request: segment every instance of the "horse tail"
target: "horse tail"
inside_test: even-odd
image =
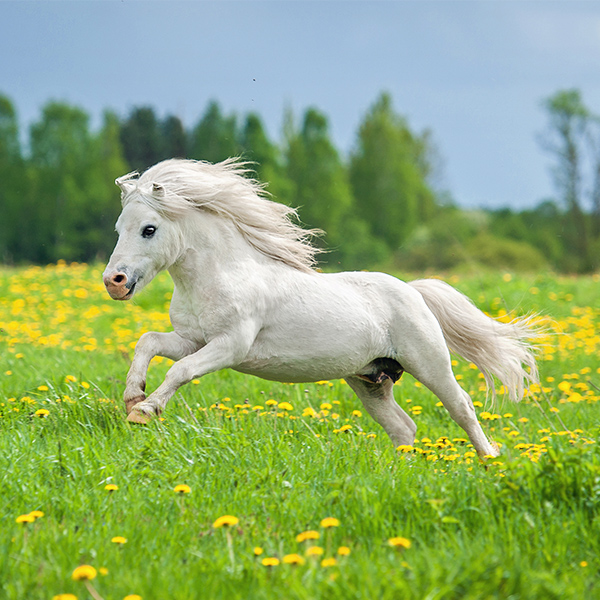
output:
[[[494,376],[502,383],[505,391],[511,400],[517,402],[522,399],[525,387],[530,384],[540,382],[533,347],[530,342],[540,336],[541,332],[534,325],[535,315],[515,319],[508,323],[504,323],[489,317],[479,310],[469,298],[448,284],[436,279],[423,279],[409,282],[410,286],[420,292],[426,304],[438,321],[450,351],[475,364],[484,375],[488,388],[492,393],[492,399],[496,394]]]

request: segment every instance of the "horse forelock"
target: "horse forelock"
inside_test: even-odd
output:
[[[228,219],[234,223],[247,242],[265,255],[302,270],[311,270],[315,263],[315,255],[320,251],[311,244],[311,238],[321,233],[316,230],[307,230],[296,224],[297,214],[295,209],[269,199],[263,184],[247,176],[250,171],[248,163],[236,158],[231,158],[216,164],[201,161],[178,159],[169,159],[152,166],[140,176],[135,171],[115,180],[121,191],[123,207],[132,201],[139,201],[171,219],[182,217],[191,210],[204,209]]]

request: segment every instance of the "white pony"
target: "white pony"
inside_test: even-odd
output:
[[[405,370],[432,391],[466,433],[480,456],[497,455],[499,450],[489,442],[479,424],[469,395],[459,386],[452,372],[449,349],[478,366],[494,393],[494,376],[500,380],[512,401],[520,400],[526,383],[538,381],[535,359],[527,340],[535,336],[528,318],[505,324],[485,316],[466,296],[437,279],[403,282],[387,274],[363,272],[324,274],[313,269],[316,250],[309,242],[312,233],[294,224],[295,210],[266,198],[260,183],[248,178],[244,164],[232,159],[217,164],[174,159],[156,164],[140,176],[133,172],[116,180],[122,192],[123,209],[116,225],[119,239],[103,276],[108,293],[115,300],[129,300],[161,271],[168,270],[175,284],[169,314],[174,332],[166,333],[146,332],[138,342],[123,394],[129,422],[145,423],[162,411],[179,387],[210,372],[226,368],[280,382],[308,382],[344,378],[396,446],[414,444],[416,424],[394,400],[393,385]],[[144,390],[150,360],[157,355],[175,360],[161,385],[147,397]]]

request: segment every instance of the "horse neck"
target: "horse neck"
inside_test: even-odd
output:
[[[270,260],[251,246],[231,221],[211,213],[199,211],[186,216],[182,222],[183,252],[168,270],[177,288],[182,292],[195,293],[199,287],[205,290],[218,288],[223,275],[235,272],[237,277],[241,273],[248,273]]]

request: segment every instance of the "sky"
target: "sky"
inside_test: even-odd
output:
[[[561,89],[579,88],[588,107],[600,113],[600,2],[491,0],[469,1],[292,1],[134,1],[130,0],[26,1],[0,0],[0,93],[12,99],[24,134],[49,100],[63,100],[87,110],[96,128],[105,109],[112,109],[124,118],[134,106],[151,105],[161,117],[175,113],[189,128],[198,121],[210,100],[216,99],[226,113],[258,112],[275,142],[281,140],[284,110],[291,107],[298,120],[308,107],[315,106],[328,117],[333,142],[346,159],[356,146],[359,124],[382,91],[390,92],[395,108],[415,131],[430,129],[443,160],[442,184],[462,207],[526,209],[553,195],[550,157],[539,144],[548,124],[542,101]]]

